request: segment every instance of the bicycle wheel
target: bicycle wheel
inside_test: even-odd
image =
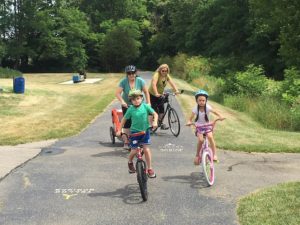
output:
[[[110,137],[113,145],[114,143],[115,145],[115,132],[113,127],[110,127]]]
[[[146,166],[144,161],[139,160],[136,162],[136,166],[137,180],[139,184],[141,194],[143,201],[147,201],[148,197],[147,186],[147,181]]]
[[[174,110],[176,109],[170,108],[168,114],[168,119],[169,127],[173,135],[176,137],[179,135],[180,131],[180,122],[177,112]]]
[[[205,176],[207,182],[209,186],[212,186],[214,182],[215,178],[214,171],[214,167],[212,153],[209,153],[209,151],[211,152],[210,148],[207,152],[207,149],[202,155],[202,164],[203,172]]]

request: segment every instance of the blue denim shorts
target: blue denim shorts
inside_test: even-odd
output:
[[[132,149],[136,149],[137,148],[141,145],[150,145],[150,131],[148,130],[142,133],[140,132],[132,132],[130,136],[129,137],[130,144],[129,145]]]

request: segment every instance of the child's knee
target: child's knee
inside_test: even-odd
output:
[[[198,136],[198,142],[202,144],[204,141],[204,140],[203,136]]]
[[[143,148],[144,151],[146,152],[150,152],[150,148],[148,146],[144,145]]]

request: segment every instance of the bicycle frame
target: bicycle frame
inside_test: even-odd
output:
[[[159,119],[158,120],[158,126],[157,128],[153,130],[153,133],[161,126],[167,114],[168,114],[168,121],[170,130],[175,137],[176,137],[179,135],[180,131],[180,121],[178,115],[176,111],[171,105],[169,102],[169,96],[171,95],[176,96],[174,95],[176,94],[167,92],[163,95],[164,97],[164,98],[162,102],[158,105],[158,107],[163,105],[165,108],[164,112],[161,118]],[[164,106],[166,103],[166,107]],[[183,91],[180,92],[183,93]]]
[[[208,141],[207,134],[210,132],[212,132],[214,127],[215,123],[208,123],[210,124],[200,125],[195,124],[195,126],[198,132],[202,133],[204,137],[204,141],[199,152],[199,164],[201,160],[201,162],[204,175],[209,186],[213,185],[215,178],[214,168],[213,153],[209,146]]]
[[[143,159],[143,147],[144,146],[140,145],[138,147],[133,150],[136,150],[136,155],[135,155],[137,159],[136,162],[136,167],[137,179],[140,189],[141,194],[143,201],[147,201],[148,197],[147,184],[148,174],[146,162]],[[145,134],[145,132],[141,132],[137,133],[129,135],[129,137],[132,136],[137,136]]]
[[[162,123],[163,122],[166,115],[171,108],[172,108],[170,104],[168,98],[166,102],[167,105],[164,111],[164,113],[162,117],[160,118],[162,119],[158,119],[158,127],[160,127]],[[162,104],[164,105],[166,103],[163,102]]]

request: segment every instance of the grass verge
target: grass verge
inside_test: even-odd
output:
[[[73,135],[79,132],[89,124],[114,98],[115,88],[107,88],[110,87],[115,87],[121,76],[116,74],[88,74],[88,78],[102,78],[103,80],[94,84],[84,84],[78,83],[73,85],[59,84],[72,78],[71,74],[24,74],[25,82],[25,94],[14,94],[12,91],[12,79],[1,79],[1,85],[4,89],[4,92],[0,94],[0,128],[1,132],[0,139],[0,145],[13,145],[35,141],[51,139],[61,138]]]
[[[253,193],[246,197],[240,199],[239,204],[237,211],[239,217],[239,221],[241,225],[296,225],[300,224],[300,182],[295,182],[289,183],[282,184]]]
[[[244,113],[238,112],[229,108],[209,100],[210,105],[227,119],[217,124],[214,135],[218,148],[240,151],[251,152],[270,152],[274,153],[279,152],[296,153],[300,153],[300,132],[290,132],[267,129],[254,120],[249,116]],[[184,114],[185,114],[186,119],[190,116],[192,109],[196,104],[193,93],[196,89],[186,82],[180,80],[174,79],[178,87],[187,91],[178,97]]]

